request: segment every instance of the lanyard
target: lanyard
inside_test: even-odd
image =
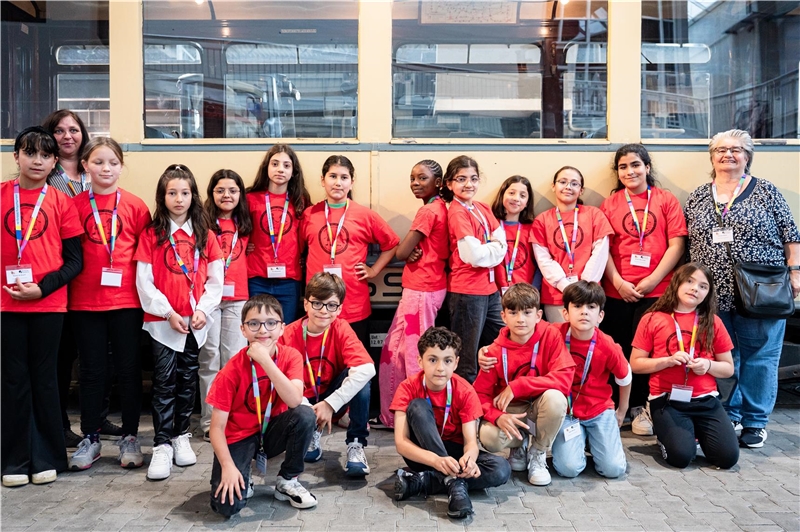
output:
[[[18,250],[18,265],[21,263],[22,253],[28,243],[37,218],[46,195],[49,186],[45,183],[42,188],[32,213],[24,238],[22,235],[22,229],[19,179],[14,181],[14,201],[15,223],[15,234]]]
[[[690,342],[689,354],[690,358],[694,359],[695,345],[699,319],[699,315],[695,313]],[[673,312],[672,317],[675,325],[676,335],[680,351],[685,351],[685,344],[684,344],[682,332]],[[688,381],[689,369],[687,365],[685,368],[685,385]]]
[[[505,381],[507,386],[509,385],[508,370],[508,359],[507,350],[504,346],[501,350],[502,356],[502,360],[504,376]],[[537,341],[533,348],[530,364],[530,372],[532,373],[534,370],[539,348],[539,341]]]
[[[256,408],[259,425],[261,426],[261,435],[262,433],[261,443],[263,449],[263,436],[265,435],[270,420],[274,398],[274,385],[270,378],[270,388],[267,406],[262,419],[262,415],[259,384],[255,365],[251,359],[250,363],[252,372],[253,392],[256,402]]]
[[[331,264],[335,264],[335,256],[338,239],[340,233],[344,222],[347,211],[349,208],[349,200],[346,200],[345,205],[345,209],[338,223],[335,239],[329,222],[329,205],[326,199],[324,208],[327,230],[331,248],[330,256],[331,260]]]
[[[720,214],[717,198],[716,183],[712,181],[712,192],[714,200],[714,204],[716,211],[720,216],[720,218],[724,218],[729,211],[733,203],[738,196],[740,192],[744,182],[746,179],[746,174],[743,174],[740,179],[729,201]]]
[[[72,198],[82,192],[86,188],[85,177],[85,173],[81,173],[80,176],[81,190],[76,190],[74,183],[65,172],[60,164],[57,164],[56,169],[57,172],[66,183],[72,193]]]
[[[569,406],[569,413],[571,417],[573,414],[573,407],[580,395],[583,386],[588,376],[590,366],[598,335],[596,330],[595,330],[589,347],[578,391],[573,402],[571,392],[568,398]],[[565,339],[566,348],[568,352],[570,351],[571,331],[571,327],[567,332]]]
[[[571,244],[568,243],[566,232],[562,217],[558,207],[555,208],[557,219],[564,243],[565,249],[570,261],[569,265],[570,275],[574,267],[575,259],[575,247],[578,231],[578,224],[579,206],[577,203],[574,209],[574,220]]]
[[[234,254],[235,246],[238,240],[238,220],[235,216],[233,219],[236,229],[233,237],[231,243],[229,256],[225,259],[224,266],[224,271],[226,274],[231,262]],[[217,236],[219,244],[222,245],[221,234]],[[217,223],[221,230],[221,223],[220,219],[217,219]],[[271,222],[270,227],[271,229]]]
[[[305,349],[305,355],[307,367],[309,374],[310,382],[314,388],[315,396],[318,403],[321,385],[321,379],[322,363],[324,359],[324,353],[330,327],[326,328],[323,334],[322,342],[320,350],[320,355],[316,378],[315,377],[308,353],[307,346],[307,319],[303,325],[303,338]]]
[[[649,206],[652,193],[651,188],[648,184],[647,189],[647,202],[645,207],[642,225],[640,226],[630,195],[626,187],[624,190],[625,197],[631,213],[634,225],[639,236],[639,250],[643,251],[643,242],[645,235],[647,225],[649,210]]]
[[[118,208],[121,197],[121,192],[117,189],[115,202],[112,214],[111,226],[110,243],[106,237],[105,232],[96,202],[93,190],[90,188],[88,192],[90,204],[95,222],[103,244],[109,254],[110,259],[110,263],[113,267],[113,253],[117,237],[118,223],[117,225],[118,215]]]
[[[265,198],[268,224],[273,250],[275,263],[278,261],[278,252],[284,231],[286,218],[287,217],[289,202],[289,196],[287,192],[281,218],[281,223],[279,232],[277,236],[275,235],[274,224],[272,217],[271,206],[268,192],[265,192]]]
[[[490,230],[489,225],[487,220],[481,211],[474,205],[468,206],[463,202],[455,198],[459,203],[479,221],[482,227],[484,235],[484,243],[488,243],[490,240]]]
[[[441,197],[439,195],[435,195],[435,196],[428,200],[427,204],[431,204],[432,203]]]
[[[178,264],[184,274],[190,282],[190,293],[189,291],[190,302],[193,312],[196,306],[196,300],[193,292],[194,288],[194,282],[196,277],[199,264],[199,250],[195,246],[194,257],[194,268],[192,273],[190,276],[188,269],[179,254],[177,248],[175,241],[172,234],[170,234],[169,241],[173,250]]]
[[[518,245],[520,240],[521,228],[521,223],[517,222],[517,227],[516,236],[514,242],[513,250],[511,254],[510,261],[506,262],[506,268],[507,281],[509,285],[511,285],[513,272],[516,259],[518,251]],[[501,222],[503,227],[505,231],[505,222]]]
[[[452,387],[451,380],[448,380],[446,388],[447,392],[446,399],[446,403],[444,416],[441,434],[442,438],[444,433],[446,424],[449,417],[452,404]],[[422,385],[425,392],[428,403],[433,407],[430,396],[427,389],[425,379],[423,375]]]

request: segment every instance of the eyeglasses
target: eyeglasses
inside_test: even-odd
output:
[[[236,188],[232,188],[228,189],[222,188],[215,188],[213,191],[214,194],[219,196],[223,196],[226,192],[230,195],[232,196],[236,195],[240,193],[238,187]]]
[[[578,189],[582,188],[582,184],[577,181],[573,181],[559,180],[555,182],[559,186],[563,188],[569,188]]]
[[[723,155],[729,151],[733,154],[736,155],[743,153],[744,149],[741,147],[718,147],[713,150],[718,155]]]
[[[480,178],[478,176],[474,176],[469,178],[467,177],[461,176],[453,179],[453,182],[464,185],[468,181],[468,179],[471,184],[477,184],[480,182]]]
[[[337,311],[342,305],[338,303],[331,302],[325,303],[321,301],[315,300],[310,300],[306,299],[314,310],[321,310],[324,306],[327,311],[332,313]]]
[[[264,321],[251,320],[244,323],[251,332],[259,332],[262,326],[268,331],[274,331],[280,323],[284,322],[272,319]]]

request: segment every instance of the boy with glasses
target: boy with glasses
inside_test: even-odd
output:
[[[326,426],[330,434],[334,415],[342,415],[349,404],[350,422],[346,434],[347,452],[346,475],[352,477],[362,477],[370,473],[364,449],[369,433],[368,422],[370,400],[370,381],[376,374],[374,363],[351,327],[346,321],[337,319],[345,296],[345,285],[341,277],[325,272],[318,272],[310,280],[305,289],[304,307],[307,316],[287,325],[280,342],[294,348],[302,353],[303,363],[304,395],[316,414],[316,429],[305,456],[305,462],[315,462],[321,459],[322,453],[320,441],[322,431]]]

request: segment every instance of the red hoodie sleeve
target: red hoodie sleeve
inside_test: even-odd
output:
[[[501,368],[501,364],[498,363],[491,371],[479,371],[476,379],[472,385],[475,390],[481,403],[483,414],[483,418],[491,423],[495,423],[497,418],[504,413],[493,405],[493,400],[495,396],[495,389],[500,378],[497,368]],[[492,343],[487,354],[500,360],[500,348]]]
[[[510,385],[515,397],[528,399],[537,397],[547,390],[554,389],[559,391],[566,396],[570,392],[576,364],[567,350],[559,331],[553,326],[548,324],[541,335],[539,353],[536,364],[539,375],[534,377],[530,375],[519,377],[513,380]]]

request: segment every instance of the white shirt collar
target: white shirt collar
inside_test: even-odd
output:
[[[182,226],[178,227],[176,223],[170,218],[170,235],[172,235],[181,228],[188,236],[193,236],[193,230],[190,217],[187,219]]]

